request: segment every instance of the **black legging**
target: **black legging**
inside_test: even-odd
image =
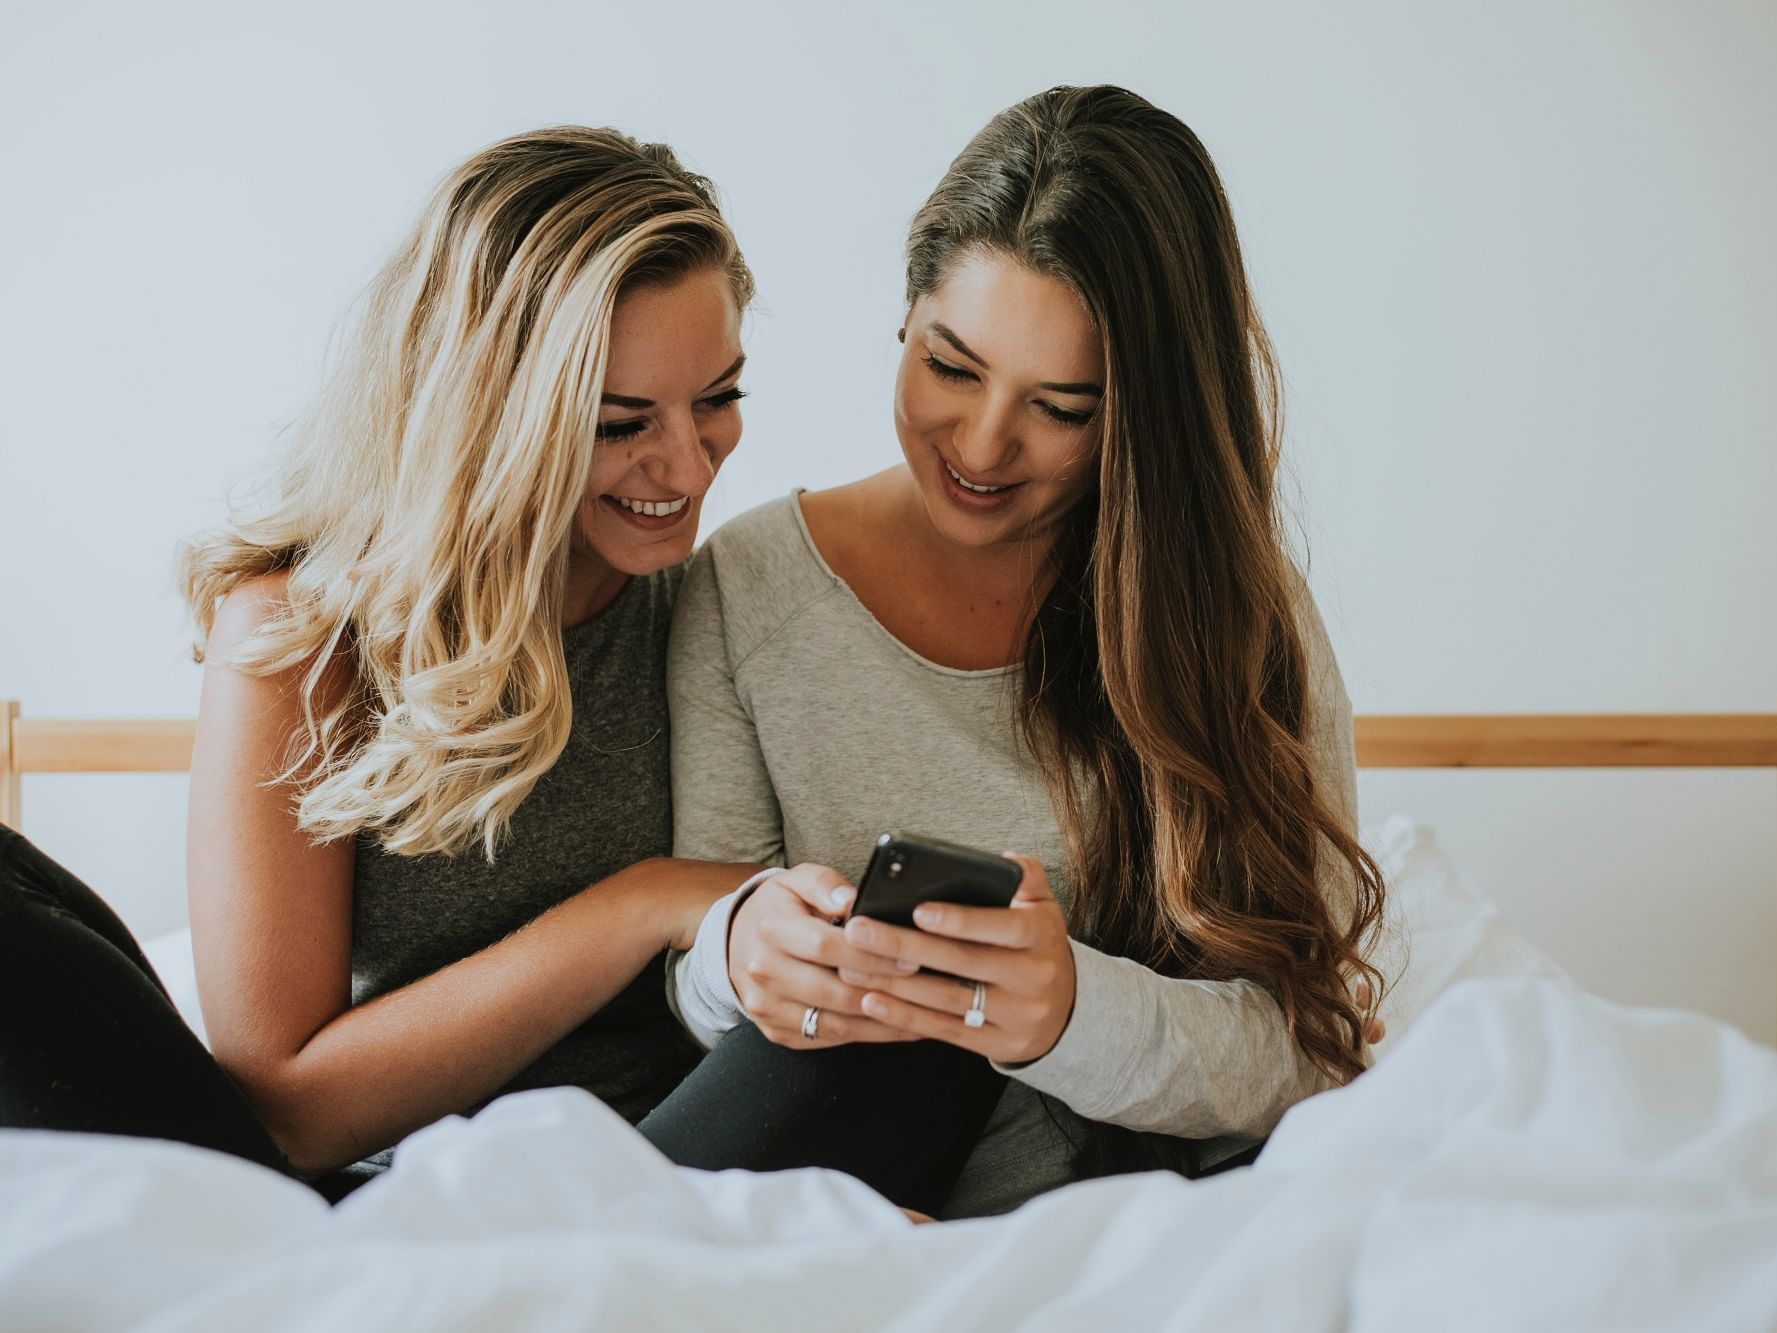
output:
[[[292,1168],[246,1100],[185,1022],[129,931],[95,892],[16,832],[0,826],[0,1126],[108,1133],[179,1141],[222,1151],[295,1176]],[[771,1170],[817,1164],[852,1174],[898,1204],[937,1213],[1004,1088],[1004,1079],[979,1057],[938,1042],[793,1051],[774,1045],[749,1025],[731,1032],[637,1127],[675,1163],[701,1168]],[[338,1174],[310,1183],[329,1199],[337,1199],[364,1178]]]

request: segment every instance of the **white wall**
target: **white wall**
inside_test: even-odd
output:
[[[448,166],[499,135],[560,120],[613,124],[669,142],[719,182],[759,279],[746,442],[715,498],[713,520],[786,490],[853,478],[897,457],[887,416],[905,222],[951,156],[995,109],[1055,82],[1121,81],[1177,112],[1204,137],[1225,176],[1292,393],[1291,450],[1319,595],[1359,711],[1771,710],[1777,707],[1777,447],[1777,175],[1777,9],[1761,2],[1394,5],[1094,3],[828,5],[447,3],[35,6],[9,14],[0,48],[0,690],[38,716],[190,715],[197,690],[168,566],[178,536],[220,517],[225,481],[265,455],[273,427],[310,388],[327,329]],[[1406,809],[1438,824],[1463,869],[1598,990],[1631,1000],[1697,1006],[1777,1037],[1777,785],[1770,774],[1458,774],[1365,776],[1365,817]],[[42,778],[26,784],[26,828],[106,893],[140,932],[166,929],[182,917],[182,778]]]

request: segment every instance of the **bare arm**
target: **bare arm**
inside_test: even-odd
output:
[[[317,845],[296,828],[291,787],[268,785],[300,720],[300,668],[256,678],[220,664],[276,604],[282,581],[267,577],[227,598],[210,635],[192,769],[188,841],[189,893],[200,996],[213,1050],[297,1169],[318,1172],[356,1159],[490,1095],[617,994],[664,946],[688,946],[706,907],[753,869],[657,859],[628,868],[559,904],[504,940],[359,1008],[351,1008],[352,839]]]

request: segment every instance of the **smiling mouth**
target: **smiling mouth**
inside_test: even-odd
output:
[[[946,470],[951,478],[958,486],[971,493],[984,496],[1004,493],[1024,483],[1013,483],[997,486],[983,486],[969,482],[953,467],[946,461],[941,459]]]
[[[689,496],[681,496],[671,500],[659,501],[639,500],[614,495],[605,497],[624,509],[637,514],[650,517],[662,517],[677,514],[685,508],[689,501]]]

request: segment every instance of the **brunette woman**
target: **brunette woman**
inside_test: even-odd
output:
[[[1253,1150],[1294,1102],[1359,1073],[1377,976],[1362,952],[1384,892],[1376,866],[1357,844],[1350,705],[1314,601],[1286,553],[1275,485],[1279,445],[1277,375],[1246,277],[1227,199],[1204,146],[1180,120],[1121,88],[1056,88],[1002,112],[964,149],[913,222],[894,421],[905,465],[829,492],[790,495],[722,528],[693,563],[676,617],[671,659],[677,854],[795,866],[715,905],[675,975],[675,1001],[704,1042],[746,1017],[790,1048],[846,1043],[865,1024],[934,1039],[982,1056],[1011,1081],[945,1212],[954,1216],[1002,1210],[1080,1175],[1162,1164],[1194,1174]],[[924,907],[911,930],[839,915],[880,831],[892,828],[1018,853],[1024,881],[1012,908]]]

